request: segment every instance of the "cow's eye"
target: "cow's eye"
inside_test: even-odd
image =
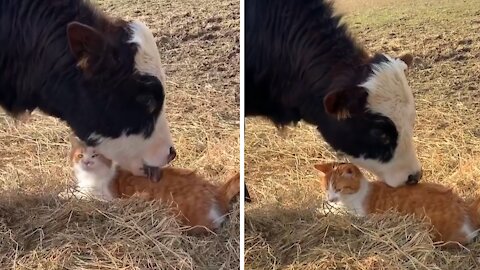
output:
[[[145,106],[147,110],[149,113],[153,113],[155,111],[157,104],[157,103],[153,95],[141,95],[136,98],[137,102],[138,102]]]
[[[380,137],[380,141],[381,140],[383,144],[387,145],[390,144],[390,140],[388,136],[386,134],[382,134]]]
[[[113,64],[118,65],[121,63],[120,56],[119,52],[117,50],[113,50],[111,55],[113,63]]]
[[[381,140],[379,141],[383,144],[388,144],[390,143],[390,139],[387,134],[382,131],[383,130],[378,129],[374,129],[370,131],[370,135],[376,140]]]

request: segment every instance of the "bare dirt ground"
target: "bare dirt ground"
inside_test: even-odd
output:
[[[56,195],[72,182],[72,176],[67,158],[68,148],[68,128],[62,123],[52,118],[36,113],[25,123],[16,122],[0,112],[0,188],[2,195],[0,199],[0,269],[239,269],[239,207],[237,202],[230,218],[218,234],[198,238],[185,236],[173,217],[167,215],[163,206],[134,200],[109,203],[59,200]],[[197,169],[199,173],[216,182],[221,181],[239,169],[239,1],[231,0],[181,0],[177,1],[165,0],[99,0],[100,7],[111,15],[143,21],[153,30],[167,74],[167,115],[176,147],[179,155],[173,166]]]
[[[312,168],[314,164],[321,161],[329,161],[337,159],[313,127],[303,124],[284,133],[278,132],[274,126],[261,119],[246,119],[246,179],[255,202],[246,206],[246,269],[480,269],[480,239],[458,251],[445,251],[435,248],[425,226],[418,221],[393,215],[368,218],[356,218],[346,214],[324,214],[323,197],[320,190],[318,173]],[[445,0],[356,1],[352,0],[335,0],[339,11],[346,13],[345,21],[349,24],[351,30],[371,53],[381,51],[394,56],[404,52],[412,52],[415,56],[414,66],[407,74],[416,99],[417,119],[414,139],[424,168],[424,181],[441,183],[449,186],[466,198],[480,195],[480,2],[476,0],[451,1]]]

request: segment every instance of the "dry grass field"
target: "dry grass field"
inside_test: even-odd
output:
[[[17,122],[0,112],[0,232],[0,269],[239,269],[239,207],[237,202],[230,218],[218,234],[198,238],[185,236],[173,217],[166,214],[164,206],[134,200],[109,203],[59,200],[56,195],[72,183],[72,176],[67,157],[69,147],[67,126],[55,119],[36,113],[25,122]],[[141,19],[153,30],[167,73],[167,114],[178,154],[174,166],[196,169],[212,181],[222,181],[239,169],[239,0],[159,0],[99,0],[100,7],[110,14],[128,19]]]
[[[281,133],[268,122],[261,119],[246,119],[245,152],[246,180],[255,203],[246,206],[246,269],[463,269],[480,269],[480,239],[459,251],[444,251],[434,247],[428,231],[423,224],[410,218],[403,218],[392,215],[368,218],[358,218],[345,214],[334,214],[326,211],[320,189],[318,173],[312,167],[316,162],[335,160],[335,156],[313,127],[303,124]],[[420,0],[380,1],[334,0],[339,10],[347,14],[345,19],[352,31],[370,52],[382,51],[391,55],[398,55],[403,52],[412,52],[415,56],[414,66],[409,72],[408,77],[416,99],[417,119],[414,138],[424,170],[423,181],[442,183],[449,186],[466,198],[480,195],[480,0]]]

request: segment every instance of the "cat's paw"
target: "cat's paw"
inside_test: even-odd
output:
[[[333,214],[338,214],[345,213],[346,211],[346,210],[341,204],[335,203],[324,202],[321,207],[317,208],[317,211],[320,213],[324,215]]]

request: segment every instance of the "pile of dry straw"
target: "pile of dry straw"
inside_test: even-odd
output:
[[[134,200],[109,203],[59,200],[56,196],[71,183],[72,176],[67,156],[69,148],[68,138],[69,132],[65,125],[49,117],[36,114],[25,123],[17,123],[0,112],[0,234],[0,269],[228,269],[238,269],[240,252],[239,233],[239,208],[237,203],[228,221],[217,234],[198,238],[186,236],[173,217],[167,215],[163,206]],[[219,183],[239,169],[239,1],[233,0],[183,0],[177,1],[131,0],[99,0],[101,8],[114,16],[145,21],[154,34],[167,75],[166,89],[167,115],[178,155],[173,165],[178,167],[196,169],[209,180]]]
[[[246,207],[246,269],[386,269],[480,269],[480,239],[459,251],[445,251],[434,247],[427,228],[419,221],[394,215],[370,218],[355,218],[346,214],[328,213],[322,203],[324,198],[320,189],[319,176],[313,165],[318,162],[337,160],[336,156],[325,144],[314,127],[302,124],[279,135],[275,128],[269,122],[249,118],[246,125],[245,145],[246,161],[246,181],[256,202]],[[382,0],[357,1],[353,0],[334,0],[339,7],[348,12],[347,22],[354,33],[370,52],[384,52],[394,56],[406,51],[415,54],[414,67],[408,71],[407,76],[416,100],[417,116],[414,139],[424,171],[423,181],[435,182],[450,186],[464,198],[480,196],[480,66],[478,61],[480,57],[480,2],[475,0],[456,1],[442,0],[402,0],[398,1]]]

